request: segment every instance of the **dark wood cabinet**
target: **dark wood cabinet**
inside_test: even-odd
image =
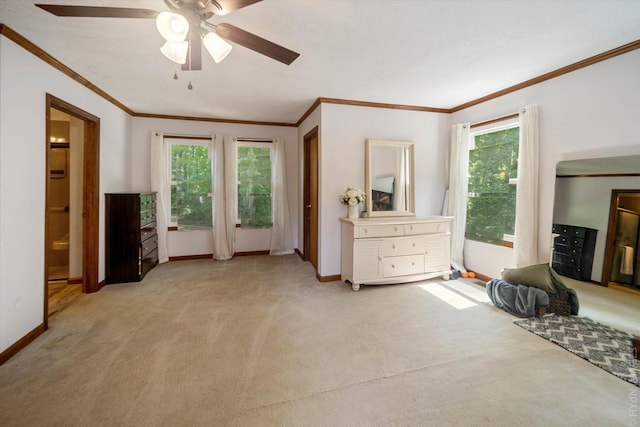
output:
[[[552,268],[559,274],[568,277],[583,281],[591,281],[591,277],[597,230],[583,227],[560,224],[553,224],[552,232],[558,235],[554,237],[553,247]]]
[[[156,221],[156,195],[152,192],[129,192],[125,193],[105,193],[106,217],[106,284],[140,281],[153,268],[158,264]]]

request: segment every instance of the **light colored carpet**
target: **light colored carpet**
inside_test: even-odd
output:
[[[629,425],[640,420],[631,403],[637,388],[513,324],[513,317],[482,301],[483,288],[461,281],[363,287],[357,294],[342,282],[319,283],[311,266],[294,255],[281,257],[254,256],[219,262],[205,260],[172,262],[152,270],[142,283],[111,285],[94,294],[81,296],[74,304],[50,319],[50,329],[0,368],[0,426],[385,426],[408,425],[540,426],[547,425],[599,426]]]

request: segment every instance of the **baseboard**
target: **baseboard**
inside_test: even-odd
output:
[[[317,279],[321,282],[326,282],[339,281],[341,280],[341,276],[339,273],[338,275],[322,276],[317,273],[316,274]]]
[[[213,252],[208,254],[191,255],[179,256],[173,256],[169,257],[169,261],[177,261],[192,260],[209,259],[213,259]],[[235,252],[233,256],[242,256],[265,255],[269,255],[270,250],[261,250],[257,251],[253,251]]]
[[[270,251],[268,250],[262,250],[258,251],[254,251],[238,252],[234,253],[234,256],[243,256],[262,255],[269,255]]]
[[[81,277],[71,277],[67,279],[67,283],[70,284],[82,284],[83,282],[83,278]]]
[[[476,278],[484,282],[488,282],[489,281],[493,279],[489,276],[485,275],[481,273],[475,272],[476,276]]]
[[[296,255],[297,253],[298,255],[303,261],[305,260],[304,255],[297,247],[295,250]]]
[[[45,331],[45,326],[43,322],[15,343],[0,354],[0,365],[4,364],[8,360],[33,341]]]

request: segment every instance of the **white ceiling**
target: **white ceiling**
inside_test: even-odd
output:
[[[299,57],[289,67],[238,45],[220,65],[203,53],[203,70],[191,72],[192,91],[187,90],[188,74],[180,72],[177,82],[172,76],[176,67],[158,51],[163,42],[152,19],[88,18],[59,18],[35,7],[34,3],[129,7],[167,10],[162,0],[1,0],[0,5],[0,22],[10,27],[135,112],[143,113],[295,123],[318,97],[444,108],[450,108],[619,46],[640,39],[640,0],[265,0],[222,17],[212,17],[211,23],[227,22],[300,53]]]

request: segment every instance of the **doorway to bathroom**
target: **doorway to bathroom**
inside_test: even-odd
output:
[[[612,190],[612,194],[603,273],[603,283],[613,287],[619,287],[640,292],[640,190]]]
[[[49,317],[65,308],[83,293],[95,292],[99,289],[98,276],[98,227],[99,119],[59,99],[48,94],[46,100],[47,121],[46,126],[46,183],[45,238],[45,292],[44,323],[47,328]]]

